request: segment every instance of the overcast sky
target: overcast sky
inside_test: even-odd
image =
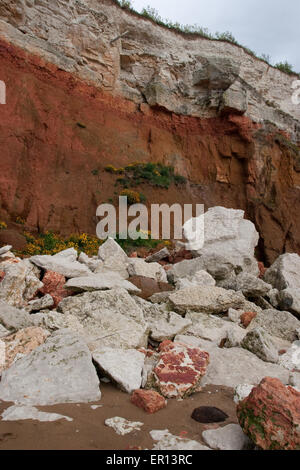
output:
[[[247,46],[259,55],[263,53],[271,56],[271,63],[274,64],[281,61],[288,61],[300,73],[300,0],[294,0],[166,0],[132,0],[133,7],[138,11],[149,5],[157,10],[161,17],[170,19],[185,24],[196,24],[208,28],[211,33],[230,31],[240,44]]]

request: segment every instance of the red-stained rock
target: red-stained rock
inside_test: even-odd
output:
[[[141,294],[136,294],[144,299],[147,299],[153,295],[153,294],[168,291],[174,290],[174,287],[169,284],[165,282],[159,282],[151,278],[146,277],[142,276],[133,276],[129,278],[129,281],[141,290]]]
[[[164,397],[157,392],[153,390],[144,390],[140,389],[134,391],[131,397],[131,402],[140,408],[144,409],[147,413],[152,414],[167,406],[167,403]]]
[[[12,335],[2,338],[2,340],[5,344],[5,362],[2,366],[3,370],[9,368],[18,354],[27,355],[45,342],[50,333],[46,330],[42,328],[38,327],[29,327],[24,329],[20,330]],[[1,373],[1,367],[0,370]]]
[[[137,350],[142,353],[147,357],[152,357],[155,353],[155,351],[150,349],[140,348]]]
[[[248,327],[254,318],[256,318],[257,314],[256,312],[246,312],[242,314],[240,318],[241,324],[246,328]]]
[[[42,280],[44,287],[40,291],[43,295],[50,294],[54,301],[54,307],[55,309],[62,299],[67,297],[72,293],[68,290],[64,289],[64,285],[66,282],[66,278],[62,275],[58,273],[51,271],[47,271],[44,276]]]
[[[209,354],[197,348],[193,348],[181,343],[175,343],[167,340],[160,344],[160,357],[152,373],[149,384],[158,389],[162,395],[168,398],[179,397],[184,397],[201,390],[200,382],[206,371],[209,361]]]
[[[2,271],[0,271],[0,281],[1,283],[4,278],[6,273]]]
[[[267,269],[264,265],[264,263],[262,262],[258,262],[259,274],[260,272],[259,277],[262,278],[263,278],[265,273]]]
[[[237,414],[239,422],[244,432],[260,447],[265,450],[300,450],[300,393],[290,386],[286,387],[277,379],[267,377],[256,387],[252,391],[246,399],[239,403],[237,410]]]
[[[193,258],[191,251],[187,250],[186,251],[183,247],[181,250],[170,255],[168,259],[169,263],[174,264],[176,264],[184,260],[189,260]]]

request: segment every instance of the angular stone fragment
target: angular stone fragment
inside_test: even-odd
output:
[[[234,402],[237,404],[242,401],[247,397],[249,396],[251,392],[254,387],[254,385],[250,384],[239,384],[239,385],[235,387],[234,398]]]
[[[138,288],[130,282],[121,277],[118,273],[114,272],[106,272],[104,273],[92,274],[88,276],[83,276],[76,278],[69,279],[64,286],[66,289],[70,289],[75,292],[91,291],[103,290],[107,290],[115,288],[122,288],[126,289],[129,293],[136,294],[140,292]]]
[[[138,407],[144,409],[148,414],[153,414],[167,406],[167,402],[164,397],[157,392],[153,390],[144,390],[140,389],[134,391],[131,397],[131,402]]]
[[[150,432],[152,439],[157,442],[152,449],[153,450],[203,450],[207,451],[211,449],[197,442],[198,441],[191,440],[177,436],[171,434],[168,429],[164,430],[154,430]]]
[[[37,312],[51,307],[54,306],[54,301],[51,295],[47,294],[41,298],[33,300],[29,302],[27,307],[26,308],[27,311],[32,312]]]
[[[17,356],[24,356],[30,353],[39,346],[43,344],[49,335],[49,332],[41,328],[37,327],[30,327],[23,329],[12,335],[7,336],[1,340],[5,343],[5,362],[3,366],[3,370],[9,368],[12,364]],[[1,366],[0,371],[1,373]]]
[[[286,387],[278,379],[265,377],[257,387],[255,387],[247,398],[240,402],[237,408],[237,414],[239,422],[243,430],[251,439],[255,444],[264,450],[300,450],[300,393],[290,386]]]
[[[198,286],[214,286],[216,285],[216,281],[214,279],[210,274],[203,270],[196,272],[195,275],[188,278],[183,278],[176,281],[176,288],[177,290],[181,290],[189,287]]]
[[[300,315],[300,288],[287,288],[279,293],[277,297],[278,301],[278,305],[281,310],[285,310],[294,313],[299,319]]]
[[[201,287],[193,287],[172,293],[169,297],[171,304],[175,310],[180,313],[185,313],[189,310],[206,313],[220,313],[225,312],[230,308],[238,308],[242,306],[244,299],[242,294],[217,287],[209,286]]]
[[[259,235],[253,223],[244,219],[244,211],[240,210],[229,209],[222,207],[213,207],[198,218],[198,225],[204,227],[204,233],[199,233],[199,239],[193,240],[193,245],[190,249],[195,250],[199,256],[206,255],[213,255],[221,256],[234,265],[236,272],[244,271],[256,276],[259,272],[257,262],[254,256],[254,251],[259,239]],[[189,240],[189,232],[193,219],[190,219],[184,226],[185,237]],[[201,241],[204,234],[204,244],[199,246],[199,241]],[[191,233],[194,238],[195,236],[193,229]]]
[[[63,298],[67,297],[72,293],[63,288],[66,282],[66,278],[61,274],[57,273],[53,271],[46,271],[46,272],[42,280],[43,286],[40,291],[43,295],[50,294],[53,299],[54,303],[54,308],[56,308]]]
[[[76,316],[83,327],[83,335],[91,350],[108,347],[130,349],[147,346],[148,327],[144,319],[143,312],[125,289],[113,289],[108,291],[95,291],[64,299],[59,305],[60,312]]]
[[[257,314],[256,312],[244,312],[240,317],[240,321],[243,327],[247,328],[251,323],[254,318],[256,318]]]
[[[105,425],[112,428],[119,435],[123,436],[130,433],[134,431],[140,431],[144,423],[139,422],[135,422],[127,420],[121,417],[113,417],[115,418],[106,419],[105,421]]]
[[[138,351],[134,350],[106,349],[104,350],[95,350],[93,353],[93,359],[103,373],[116,383],[124,392],[131,393],[136,389],[140,388],[142,380],[142,374],[145,358],[144,354]]]
[[[202,338],[213,342],[218,346],[222,340],[228,338],[228,333],[234,331],[240,333],[240,337],[246,333],[237,325],[222,319],[222,318],[204,313],[196,312],[188,312],[185,319],[192,321],[192,325],[187,327],[184,334]]]
[[[262,360],[268,362],[277,363],[279,359],[277,348],[272,340],[272,336],[267,333],[263,328],[257,327],[247,333],[241,344],[241,346],[254,354]]]
[[[12,246],[11,245],[7,245],[0,248],[0,255],[3,255],[10,251],[12,248]]]
[[[279,364],[291,371],[296,372],[300,372],[300,341],[297,341],[292,344],[291,348],[289,348],[287,352],[279,357]]]
[[[185,397],[202,389],[200,383],[202,378],[205,374],[209,359],[209,354],[197,348],[192,348],[180,343],[173,343],[170,341],[165,341],[160,346],[161,353],[158,362],[153,371],[149,384],[157,388],[160,393],[167,398],[181,397]]]
[[[277,258],[277,259],[269,269],[265,272],[264,280],[280,291],[289,288],[300,289],[300,255],[293,253],[285,253]]]
[[[17,307],[22,307],[26,304],[23,297],[26,287],[26,283],[27,267],[25,263],[21,262],[15,263],[10,263],[6,262],[1,264],[1,269],[5,274],[4,278],[0,284],[0,301],[3,301],[12,306]]]
[[[182,261],[176,264],[169,270],[167,274],[169,281],[174,283],[180,279],[187,278],[193,278],[198,271],[204,270],[210,274],[214,279],[218,280],[225,279],[231,276],[234,272],[234,265],[226,260],[224,257],[213,254],[205,255],[194,259]]]
[[[81,252],[78,258],[78,261],[83,264],[84,264],[93,272],[97,269],[102,267],[103,265],[103,261],[99,259],[91,258],[83,252]]]
[[[89,275],[91,272],[88,267],[82,264],[77,261],[72,261],[69,256],[56,255],[52,256],[48,255],[37,255],[30,258],[30,261],[41,268],[49,271],[53,271],[62,275],[67,278],[71,278]]]
[[[267,331],[270,335],[278,337],[286,340],[292,342],[298,340],[297,330],[300,326],[300,321],[296,318],[291,313],[283,311],[279,311],[274,309],[268,309],[266,310],[262,310],[251,323],[247,330],[250,330],[259,327],[261,327]]]
[[[104,263],[93,271],[96,273],[100,273],[110,271],[117,272],[122,278],[127,279],[128,277],[127,266],[129,261],[127,255],[117,242],[113,238],[108,238],[106,242],[101,245],[98,252],[98,258]]]
[[[167,247],[165,247],[159,251],[149,256],[144,260],[149,263],[155,262],[158,262],[170,256],[170,253]]]
[[[240,426],[236,424],[229,424],[229,425],[215,429],[207,430],[202,433],[202,437],[206,444],[209,445],[212,449],[219,450],[244,450],[249,449],[254,446],[251,441],[243,432]]]
[[[68,421],[73,421],[73,419],[69,417],[54,413],[48,413],[39,411],[37,408],[31,406],[17,405],[13,405],[5,410],[2,414],[2,421],[13,421],[28,420],[28,419],[32,420],[36,420],[42,422],[51,422],[59,420],[64,419]]]
[[[267,295],[270,290],[272,290],[272,286],[257,277],[247,273],[241,273],[236,277],[235,284],[235,290],[240,291],[247,297],[258,297]]]
[[[233,388],[242,383],[249,383],[258,384],[262,379],[268,375],[278,378],[284,383],[289,384],[289,371],[281,366],[263,361],[253,354],[248,351],[241,348],[221,349],[211,342],[201,339],[189,336],[178,335],[175,339],[176,342],[180,342],[190,346],[199,348],[208,352],[210,356],[210,361],[205,374],[201,382],[202,386],[209,385],[224,386]]]
[[[15,308],[0,300],[0,324],[9,330],[18,330],[32,325],[32,320],[30,315],[24,310],[19,309]]]
[[[43,345],[38,347],[28,355],[18,360],[7,370],[3,372],[0,384],[0,399],[4,401],[10,401],[16,404],[37,405],[50,405],[58,403],[75,403],[97,401],[101,398],[98,379],[95,368],[92,363],[92,357],[85,343],[77,336],[68,330],[61,330],[52,334]]]
[[[150,323],[148,322],[150,329],[150,335],[153,340],[160,342],[166,340],[166,339],[173,340],[176,335],[183,333],[186,329],[188,327],[192,324],[191,320],[185,318],[173,312],[167,313],[167,318],[162,317]]]
[[[159,282],[167,282],[167,276],[165,271],[160,264],[156,263],[146,263],[143,259],[137,258],[130,258],[128,266],[128,270],[129,276],[141,276],[151,278]]]

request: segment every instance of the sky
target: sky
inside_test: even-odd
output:
[[[139,12],[144,7],[150,6],[156,9],[163,19],[167,18],[175,22],[177,21],[183,24],[197,24],[207,29],[212,33],[230,31],[239,43],[250,48],[259,55],[263,54],[270,55],[272,64],[288,61],[293,67],[295,71],[300,72],[300,0],[294,0],[180,0],[132,0],[132,5]]]

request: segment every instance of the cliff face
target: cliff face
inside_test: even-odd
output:
[[[171,165],[189,181],[185,187],[155,191],[151,188],[142,188],[150,202],[194,202],[245,209],[261,234],[261,255],[269,262],[284,251],[300,251],[299,223],[300,193],[300,106],[292,103],[292,84],[296,77],[287,75],[254,58],[239,47],[227,43],[199,38],[182,36],[122,10],[111,1],[5,0],[0,6],[0,77],[7,85],[7,105],[1,105],[0,130],[1,153],[0,166],[0,216],[13,219],[18,216],[25,220],[28,227],[67,233],[77,230],[95,233],[97,206],[115,195],[114,179],[103,170],[105,166],[111,164],[117,167],[136,161],[152,161]]]

